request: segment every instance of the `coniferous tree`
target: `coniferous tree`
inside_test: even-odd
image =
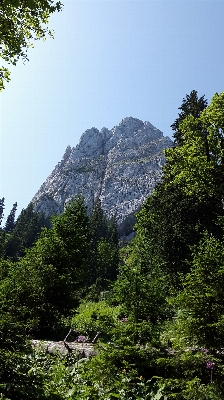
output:
[[[11,233],[13,230],[15,226],[15,216],[17,208],[17,203],[18,202],[14,203],[11,211],[6,220],[5,226],[4,227],[4,231],[7,233]]]
[[[177,185],[166,187],[165,183],[161,182],[156,188],[152,196],[147,199],[141,210],[137,215],[137,219],[136,230],[141,232],[142,240],[139,244],[140,247],[144,247],[144,241],[148,241],[151,245],[151,254],[158,256],[161,263],[170,273],[175,274],[178,272],[182,272],[186,273],[189,269],[189,260],[191,260],[191,253],[190,246],[194,245],[198,243],[205,229],[217,237],[222,237],[222,229],[217,223],[217,216],[223,214],[223,209],[220,202],[213,202],[209,197],[201,203],[196,196],[187,196],[181,188]]]
[[[0,198],[0,225],[1,227],[2,220],[4,216],[4,199],[5,201],[4,196],[1,200]]]
[[[179,318],[179,328],[185,336],[185,340],[187,345],[197,344],[206,348],[212,349],[221,347],[224,339],[224,330],[223,326],[224,314],[223,296],[224,294],[224,261],[223,240],[218,240],[206,232],[197,246],[191,247],[193,257],[190,270],[183,279],[183,290],[177,296],[175,303],[182,311]]]
[[[5,233],[1,226],[2,221],[4,216],[4,201],[5,199],[3,198],[1,199],[0,200],[0,257],[2,257],[4,251],[5,239]]]
[[[199,118],[200,115],[202,111],[206,108],[208,103],[204,95],[199,98],[196,90],[192,90],[190,94],[191,95],[186,95],[186,98],[183,98],[182,105],[178,108],[182,111],[178,114],[178,117],[171,126],[172,130],[174,131],[174,135],[173,135],[175,139],[174,142],[177,145],[181,145],[183,142],[183,135],[179,128],[181,126],[180,125],[187,116],[191,115],[195,118]]]
[[[97,249],[99,240],[106,235],[106,219],[104,213],[102,209],[100,200],[98,200],[93,208],[90,218],[90,224],[89,222],[90,232],[90,240],[89,263],[89,272],[90,284],[94,284],[96,282],[97,276]]]
[[[25,255],[25,249],[31,247],[37,239],[43,227],[47,227],[50,228],[50,222],[49,218],[46,218],[43,213],[36,213],[33,208],[33,204],[31,202],[27,208],[22,210],[19,216],[16,221],[15,226],[10,236],[5,243],[3,251],[3,255],[5,258],[9,257],[15,260]]]
[[[106,236],[107,228],[107,220],[104,212],[101,205],[101,202],[98,198],[98,200],[94,206],[90,217],[90,229],[93,242],[97,242],[101,237],[105,237]]]
[[[168,284],[168,278],[164,272],[164,266],[157,255],[151,250],[152,244],[143,237],[141,229],[136,228],[137,230],[136,236],[129,245],[122,249],[121,254],[121,258],[118,277],[113,286],[113,292],[114,300],[118,301],[122,308],[124,313],[130,320],[133,319],[135,323],[146,321],[156,324],[157,318],[163,319],[167,313],[165,296],[166,296]]]
[[[98,200],[93,209],[90,219],[90,233],[91,239],[89,257],[90,279],[90,284],[97,284],[99,291],[106,288],[109,280],[113,280],[117,277],[118,257],[118,240],[116,219],[112,218],[108,220],[101,206],[100,200]]]
[[[118,234],[116,217],[111,217],[113,218],[110,218],[107,224],[107,241],[109,242],[111,250],[111,261],[110,265],[107,270],[107,276],[106,274],[107,279],[112,281],[116,279],[118,271],[119,259],[119,241]]]
[[[185,272],[189,271],[189,264],[185,262],[191,260],[191,252],[189,247],[198,243],[204,230],[206,230],[217,238],[222,237],[222,230],[218,223],[218,217],[223,215],[222,193],[223,185],[222,161],[223,157],[222,141],[224,121],[223,105],[224,99],[224,93],[220,95],[215,95],[209,107],[204,109],[199,116],[188,115],[179,126],[182,140],[180,144],[165,151],[166,163],[163,169],[164,173],[162,181],[156,188],[152,196],[146,202],[138,216],[139,224],[142,228],[144,238],[153,244],[152,251],[158,255],[167,268],[175,273],[179,271]],[[209,151],[209,159],[205,150],[205,139],[204,132],[207,132],[206,139]]]
[[[17,311],[19,318],[24,318],[24,323],[28,328],[32,328],[35,333],[40,337],[52,336],[60,327],[61,319],[68,316],[72,310],[78,305],[82,296],[85,291],[87,271],[87,263],[89,244],[89,231],[87,211],[84,204],[84,200],[81,196],[77,196],[66,208],[64,212],[59,216],[52,217],[52,229],[43,228],[37,241],[33,247],[27,250],[26,255],[17,262],[16,267],[10,270],[12,280],[15,286],[13,303],[20,305]],[[25,316],[19,316],[19,310],[24,310]]]
[[[167,186],[178,184],[187,196],[192,195],[196,195],[200,201],[207,197],[221,201],[223,196],[224,170],[223,163],[224,147],[223,149],[224,133],[224,93],[219,94],[215,93],[210,105],[195,119],[191,114],[181,123],[180,128],[184,140],[182,146],[176,146],[175,148],[167,149],[165,153],[167,162],[164,169]],[[206,146],[205,143],[205,132],[206,134]]]

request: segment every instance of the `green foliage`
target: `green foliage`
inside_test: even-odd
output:
[[[25,255],[16,262],[9,258],[0,261],[0,390],[0,397],[9,399],[74,400],[129,400],[166,399],[187,400],[221,400],[224,396],[224,364],[222,348],[224,339],[224,316],[223,299],[224,295],[223,208],[223,158],[224,94],[216,94],[206,109],[207,101],[197,97],[197,92],[193,91],[182,104],[178,120],[173,124],[176,134],[176,147],[166,151],[167,160],[162,181],[138,213],[135,238],[118,252],[118,240],[115,220],[107,220],[99,202],[95,206],[92,214],[88,217],[83,197],[77,196],[61,215],[52,217],[52,229],[43,228],[34,246],[25,251]],[[97,355],[89,359],[79,359],[76,354],[63,357],[59,354],[50,355],[34,351],[27,345],[25,332],[44,339],[52,338],[63,339],[71,326],[73,330],[70,341],[83,334],[90,342],[99,334],[95,349]],[[40,216],[35,216],[32,209],[26,209],[11,234],[1,231],[1,248],[5,249],[5,244],[16,243],[18,256],[22,246],[31,243],[38,229]],[[3,198],[0,204],[3,214],[4,202]]]
[[[1,200],[0,198],[0,225],[1,227],[2,220],[4,216],[4,199],[5,201],[4,196]]]
[[[50,227],[50,223],[49,219],[44,216],[44,214],[34,212],[32,202],[26,209],[22,210],[20,214],[15,223],[13,230],[10,235],[7,236],[2,250],[2,254],[4,258],[9,257],[16,261],[20,257],[25,256],[25,249],[32,247],[32,246],[38,238],[42,228],[45,227]]]
[[[4,229],[6,233],[11,233],[13,230],[15,226],[15,215],[17,208],[17,203],[14,203],[11,211],[10,212],[9,216],[7,217],[6,222],[4,228]]]
[[[175,275],[178,271],[186,273],[189,269],[189,264],[186,260],[191,261],[191,252],[190,247],[198,243],[205,229],[216,237],[222,238],[222,229],[218,223],[218,215],[223,215],[223,208],[220,201],[216,201],[208,197],[202,202],[195,196],[187,196],[185,192],[181,189],[179,185],[174,184],[167,187],[163,180],[156,188],[151,197],[147,199],[141,210],[137,215],[137,235],[141,235],[141,241],[138,247],[143,247],[143,243],[147,243],[152,249],[143,250],[145,254],[149,253],[153,256],[158,258],[159,261],[168,272]]]
[[[73,273],[73,277],[80,275],[83,278],[87,256],[89,243],[89,235],[87,210],[82,196],[76,196],[74,200],[66,208],[64,212],[59,216],[54,216],[52,220],[53,228],[49,232],[50,239],[46,240],[44,232],[40,239],[43,237],[44,258],[51,263],[54,259],[54,263],[58,264],[58,268],[67,269]],[[58,245],[61,249],[61,253],[57,251]],[[59,254],[59,260],[58,257],[58,252]]]
[[[26,251],[26,255],[16,263],[12,263],[2,260],[2,268],[5,274],[4,285],[4,301],[12,302],[13,306],[13,313],[17,313],[17,317],[19,321],[23,321],[24,326],[36,333],[39,337],[44,336],[55,335],[56,330],[60,331],[63,318],[69,315],[70,311],[79,304],[81,294],[85,286],[84,279],[85,281],[86,265],[89,239],[88,234],[88,219],[83,199],[79,196],[68,206],[63,214],[59,217],[54,217],[52,229],[44,228],[34,247]]]
[[[11,263],[6,260],[2,260],[2,271],[4,271],[4,302],[12,301],[14,314],[16,309],[18,321],[23,321],[25,327],[39,337],[54,337],[55,333],[62,335],[67,323],[67,319],[73,309],[79,305],[80,299],[84,296],[89,280],[87,272],[89,265],[91,238],[89,226],[89,219],[83,197],[78,195],[66,208],[62,215],[52,217],[52,229],[43,228],[34,246],[30,249],[26,249],[25,256],[16,263]],[[97,242],[94,257],[97,263],[96,269],[97,273],[96,290],[97,298],[103,287],[108,286],[109,279],[113,279],[118,260],[118,248],[115,225],[105,220],[106,238],[100,236],[104,233],[99,233],[99,238]],[[4,255],[18,255],[23,243],[29,243],[42,220],[41,216],[33,212],[32,205],[22,212],[12,233],[4,241]]]
[[[200,399],[200,400],[209,399],[223,399],[224,389],[222,375],[223,365],[223,361],[219,359],[215,359],[211,354],[206,354],[207,349],[199,348],[187,348],[174,351],[168,356],[164,357],[158,357],[156,361],[160,376],[157,383],[163,387],[163,394],[167,396],[168,399],[189,400]],[[207,367],[210,362],[214,361],[215,367],[212,374],[208,367]]]
[[[181,124],[179,128],[183,135],[183,145],[165,151],[167,163],[165,169],[165,178],[167,185],[178,184],[185,193],[190,196],[194,195],[201,201],[209,197],[221,201],[223,188],[223,167],[222,163],[223,157],[223,138],[224,116],[224,93],[219,94],[215,94],[209,106],[202,112],[198,118],[189,115]]]
[[[27,60],[27,51],[29,47],[33,47],[33,41],[41,39],[45,39],[46,35],[53,36],[47,25],[50,16],[53,12],[62,10],[62,5],[60,1],[46,0],[2,0],[0,6],[0,23],[1,27],[0,40],[1,51],[0,56],[6,63],[16,65],[18,59]],[[10,71],[4,66],[0,68],[0,91],[5,88],[4,83],[10,81]]]
[[[109,282],[115,280],[117,275],[117,270],[119,259],[119,253],[117,229],[116,220],[113,218],[108,220],[102,208],[99,200],[94,207],[91,215],[89,225],[90,236],[89,257],[88,261],[89,271],[89,286],[92,285],[89,294],[89,299],[98,299],[100,291],[107,289]]]
[[[221,347],[224,339],[223,320],[224,322],[224,307],[223,303],[224,289],[224,258],[223,243],[211,236],[205,234],[205,237],[193,251],[193,260],[190,272],[183,279],[183,291],[177,297],[176,301],[178,305],[183,311],[181,315],[182,325],[179,326],[187,335],[189,343],[194,343],[209,348],[217,348]]]
[[[164,173],[163,180],[156,188],[153,194],[145,203],[141,211],[137,215],[138,221],[136,227],[140,231],[144,242],[149,241],[151,245],[151,254],[155,255],[167,270],[175,274],[179,271],[185,273],[190,269],[186,261],[191,261],[191,252],[190,247],[199,243],[202,234],[206,230],[220,240],[223,232],[218,223],[218,217],[223,215],[223,149],[224,103],[224,93],[214,95],[210,105],[202,111],[193,112],[189,103],[183,113],[185,120],[181,117],[178,123],[178,132],[182,133],[181,144],[165,151],[166,163],[163,169]]]
[[[201,113],[207,106],[208,101],[204,99],[205,96],[198,98],[197,91],[193,90],[194,91],[191,91],[190,95],[186,95],[185,99],[183,98],[182,104],[178,109],[182,111],[178,114],[178,118],[175,121],[171,126],[171,127],[174,131],[174,144],[179,145],[183,144],[183,134],[180,128],[181,123],[185,120],[187,116],[191,115],[195,118],[199,118],[199,117]]]
[[[119,322],[120,310],[120,306],[114,307],[110,307],[105,300],[102,300],[98,302],[85,302],[80,305],[71,321],[71,326],[76,329],[80,333],[88,337],[91,342],[99,332],[99,340],[107,341],[113,339],[113,334]]]
[[[63,357],[56,353],[53,357],[40,351],[34,351],[24,356],[24,361],[29,368],[28,375],[35,380],[36,389],[33,393],[33,399],[54,400],[62,400],[66,399],[71,400],[99,400],[97,399],[112,400],[116,399],[125,400],[135,399],[142,400],[159,400],[157,399],[166,400],[162,393],[162,386],[154,379],[146,380],[136,369],[124,362],[122,367],[116,367],[112,364],[104,351],[94,358],[89,360],[85,359],[77,360],[76,356],[71,356]],[[31,393],[28,388],[28,396]]]
[[[31,351],[31,347],[26,343],[25,330],[23,325],[18,320],[18,314],[13,313],[13,306],[10,301],[6,301],[0,303],[0,397],[5,399],[12,400],[22,399],[27,400],[31,398],[39,399],[43,399],[43,394],[41,386],[41,380],[30,371],[30,363],[27,356]],[[1,281],[0,293],[1,291],[1,299],[3,292],[3,284]]]
[[[117,399],[124,400],[134,399],[143,400],[167,399],[161,395],[161,389],[153,382],[150,380],[145,380],[141,375],[139,376],[138,371],[130,366],[124,369],[125,363],[123,363],[123,367],[117,367],[107,359],[105,361],[103,353],[101,356],[94,359],[89,362],[83,364],[75,370],[75,376],[76,384],[71,391],[72,393],[71,400],[84,400],[91,399],[96,400],[100,399],[109,400],[113,400]]]
[[[167,280],[161,266],[151,257],[150,253],[146,253],[143,248],[143,244],[138,246],[139,237],[137,232],[137,239],[132,241],[132,246],[124,248],[123,262],[119,268],[119,275],[113,287],[112,295],[113,301],[114,301],[122,305],[123,314],[137,323],[140,321],[145,320],[150,321],[154,323],[158,320],[163,319],[166,313],[167,313],[165,295],[167,288]]]
[[[100,286],[102,289],[107,287],[108,285],[108,281],[111,281],[115,279],[117,274],[118,256],[118,247],[116,243],[110,242],[105,239],[106,238],[101,238],[98,243],[97,246],[96,252],[97,266],[97,276],[98,284],[100,280]]]

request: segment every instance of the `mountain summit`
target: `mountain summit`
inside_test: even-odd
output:
[[[110,130],[103,127],[100,131],[94,127],[85,131],[82,135],[78,145],[73,148],[68,146],[61,161],[42,185],[32,200],[35,211],[43,211],[47,216],[57,213],[61,213],[68,202],[72,200],[74,196],[80,193],[84,196],[87,205],[90,209],[100,199],[102,207],[108,217],[116,216],[118,225],[121,225],[128,215],[138,210],[145,200],[152,192],[155,185],[161,178],[163,165],[165,161],[163,150],[174,145],[170,137],[164,137],[161,131],[156,128],[149,122],[144,122],[135,118],[129,117],[124,119]]]

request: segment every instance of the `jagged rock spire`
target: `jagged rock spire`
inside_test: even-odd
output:
[[[164,137],[161,131],[156,128],[149,122],[145,122],[128,116],[110,130],[103,127],[100,131],[94,127],[85,131],[82,135],[78,145],[73,148],[68,146],[62,159],[57,165],[53,171],[43,184],[32,200],[35,211],[43,211],[46,215],[50,215],[62,212],[67,202],[73,199],[76,194],[82,193],[89,208],[100,198],[102,206],[108,217],[116,215],[119,225],[129,214],[138,210],[145,200],[152,192],[155,185],[161,178],[163,165],[165,161],[163,150],[174,145],[170,137]]]

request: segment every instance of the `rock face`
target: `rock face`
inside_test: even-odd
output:
[[[101,204],[108,217],[116,216],[118,225],[122,226],[125,220],[138,210],[145,200],[152,192],[155,185],[161,178],[163,165],[165,161],[163,150],[174,145],[170,137],[163,137],[162,133],[150,123],[130,117],[122,120],[119,124],[110,130],[103,128],[99,131],[95,128],[88,129],[82,134],[79,144],[73,148],[68,146],[62,159],[40,188],[32,200],[35,211],[43,211],[47,216],[62,212],[67,203],[80,193],[84,196],[87,205],[90,210],[99,198],[101,200]]]

